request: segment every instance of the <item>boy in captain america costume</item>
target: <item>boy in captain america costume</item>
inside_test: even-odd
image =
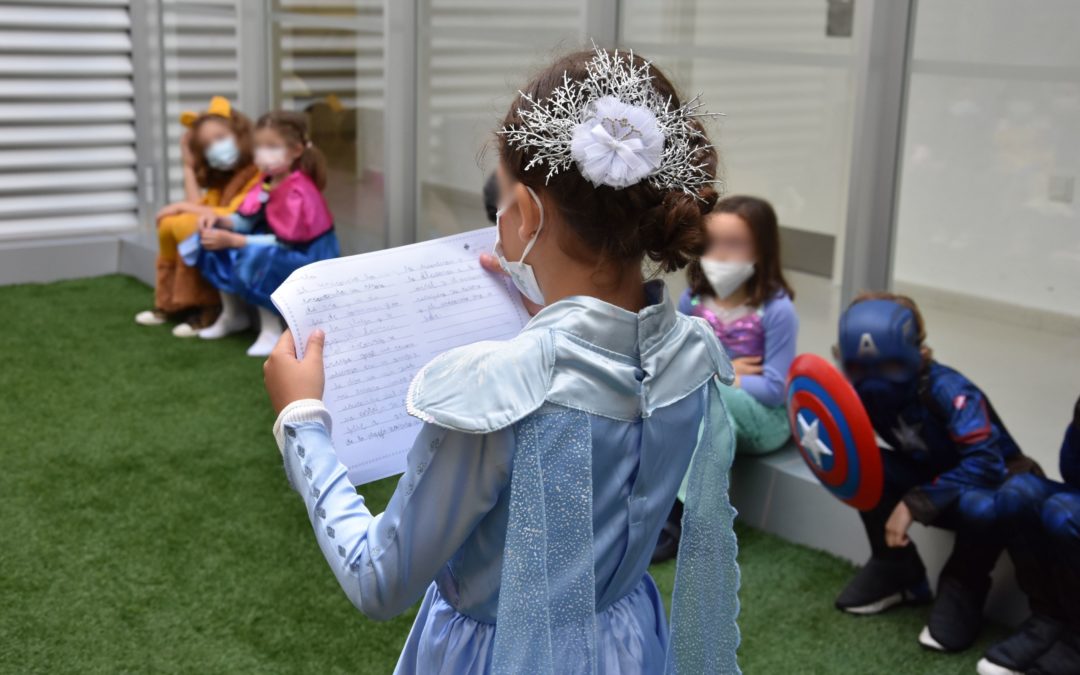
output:
[[[991,584],[990,573],[1005,544],[993,531],[995,493],[1011,474],[1038,469],[1019,449],[982,391],[962,374],[935,361],[925,342],[925,328],[916,304],[906,297],[885,292],[858,296],[840,318],[837,357],[865,407],[875,431],[890,447],[882,450],[884,482],[881,500],[873,510],[860,512],[871,546],[872,557],[836,599],[836,607],[858,615],[876,614],[898,604],[927,602],[931,599],[925,568],[907,532],[914,520],[956,532],[954,549],[940,575],[936,602],[918,640],[926,648],[953,652],[968,648],[977,637],[982,624],[983,605]]]
[[[1028,596],[1031,615],[1013,635],[990,647],[978,665],[979,675],[1005,675],[1023,673],[1033,675],[1060,675],[1080,673],[1080,399],[1074,407],[1072,420],[1066,430],[1060,453],[1060,467],[1063,483],[1028,474],[1011,477],[998,492],[995,499],[999,530],[1006,534],[1009,554],[1013,561],[1019,586]]]

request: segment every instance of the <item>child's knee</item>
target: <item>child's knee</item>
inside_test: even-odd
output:
[[[178,243],[193,234],[198,229],[198,219],[195,213],[181,213],[163,217],[157,220],[159,243],[165,244],[169,242]]]
[[[1064,492],[1054,495],[1047,499],[1042,510],[1042,522],[1047,533],[1055,540],[1080,549],[1080,493]]]
[[[998,513],[995,502],[995,495],[991,492],[980,490],[971,490],[960,496],[959,507],[966,524],[975,530],[982,531],[990,529],[997,523]]]
[[[1044,501],[1048,493],[1043,481],[1032,474],[1018,474],[1010,478],[997,491],[994,497],[995,508],[999,518],[1007,520],[1017,518],[1025,509]]]

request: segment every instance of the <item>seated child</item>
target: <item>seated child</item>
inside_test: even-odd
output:
[[[324,558],[349,599],[368,616],[387,619],[422,601],[395,673],[584,673],[638,675],[661,673],[736,673],[738,570],[726,480],[734,443],[718,393],[732,377],[731,366],[707,326],[677,313],[661,280],[644,281],[641,264],[648,257],[666,271],[678,270],[700,254],[704,237],[702,216],[712,204],[715,150],[697,130],[667,77],[636,55],[598,50],[567,55],[539,74],[509,106],[499,144],[498,235],[495,254],[519,291],[543,307],[514,340],[467,345],[436,357],[414,379],[404,410],[423,421],[403,475],[383,514],[372,514],[335,455],[323,393],[322,335],[314,333],[300,362],[287,333],[265,365],[266,386],[278,417],[274,428],[288,479],[297,491]],[[647,570],[652,547],[691,459],[695,466],[687,498],[688,533],[678,561],[670,631],[663,600]]]
[[[1072,421],[1066,429],[1059,460],[1063,482],[1057,482],[1032,474],[1017,475],[1009,479],[996,495],[999,529],[1005,533],[1009,554],[1013,561],[1019,586],[1028,596],[1031,615],[1014,634],[990,647],[978,666],[979,675],[999,675],[1026,673],[1034,675],[1060,675],[1080,673],[1080,399],[1075,404]]]
[[[282,327],[269,295],[294,271],[308,263],[339,256],[339,246],[333,227],[332,216],[321,192],[326,180],[325,166],[321,155],[308,138],[303,114],[278,111],[262,116],[255,127],[255,162],[262,174],[262,181],[249,192],[235,213],[222,217],[209,217],[203,221],[197,265],[207,279],[220,290],[223,311],[214,324],[200,331],[199,336],[204,339],[216,339],[247,329],[249,321],[244,302],[258,306],[261,333],[246,353],[252,356],[267,356],[281,335]]]
[[[784,445],[791,437],[784,399],[787,374],[796,352],[798,318],[792,303],[795,294],[783,276],[779,248],[779,229],[776,214],[767,201],[752,196],[733,196],[720,200],[706,219],[708,245],[701,259],[688,267],[689,288],[684,292],[679,304],[680,312],[706,319],[732,360],[736,374],[734,387],[725,389],[724,400],[736,431],[737,449],[739,453],[760,454],[775,451]]]
[[[688,266],[689,287],[680,298],[679,311],[705,319],[733,362],[736,378],[733,387],[725,388],[722,395],[735,430],[738,453],[763,454],[780,449],[791,436],[784,398],[787,374],[796,351],[798,320],[792,301],[794,293],[783,276],[779,250],[779,229],[776,214],[767,201],[752,196],[731,196],[719,201],[706,218],[708,242],[701,258]],[[683,488],[658,540],[653,560],[655,564],[675,556],[681,531]]]
[[[234,212],[246,194],[258,183],[258,170],[253,163],[251,122],[247,117],[232,108],[228,100],[219,96],[212,99],[206,111],[200,113],[184,112],[180,121],[189,129],[180,140],[186,199],[166,206],[157,213],[159,249],[156,265],[154,309],[139,312],[134,319],[141,325],[161,325],[171,317],[181,320],[171,331],[178,337],[194,337],[200,329],[211,324],[219,312],[220,301],[217,290],[202,278],[198,270],[182,264],[177,250],[178,244],[197,231],[199,218]]]
[[[884,486],[880,503],[873,510],[860,512],[872,551],[870,560],[841,593],[834,604],[843,611],[861,615],[874,614],[904,602],[926,602],[931,599],[925,569],[914,544],[906,536],[912,520],[956,531],[954,549],[939,577],[937,598],[918,640],[925,647],[942,651],[960,651],[974,643],[982,624],[983,605],[991,584],[990,573],[1004,545],[992,530],[994,494],[1009,475],[1038,468],[1024,456],[982,391],[962,374],[934,360],[925,340],[925,328],[921,314],[912,299],[889,293],[866,293],[856,298],[840,318],[837,358],[864,406],[876,433],[890,446],[882,451]]]

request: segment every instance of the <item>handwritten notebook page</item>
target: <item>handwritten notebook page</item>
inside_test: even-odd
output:
[[[529,318],[515,289],[506,278],[486,272],[479,266],[478,254],[493,247],[495,232],[492,227],[444,238],[376,252],[314,263],[295,271],[272,295],[272,300],[287,321],[300,356],[311,332],[320,327],[325,333],[325,403],[333,418],[333,440],[340,461],[348,468],[350,481],[358,485],[405,471],[407,454],[422,423],[406,413],[405,396],[412,378],[430,359],[452,348],[484,340],[503,340],[517,335]]]

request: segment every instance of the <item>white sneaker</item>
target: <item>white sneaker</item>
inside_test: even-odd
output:
[[[938,641],[934,639],[929,630],[929,626],[924,626],[918,637],[918,642],[924,647],[935,651],[944,652],[948,651]]]
[[[172,335],[179,338],[191,338],[198,337],[200,331],[194,328],[188,323],[184,322],[177,325],[172,329]]]
[[[229,316],[223,312],[213,324],[205,328],[198,331],[198,336],[202,339],[206,339],[210,340],[223,338],[228,335],[246,330],[251,324],[246,312],[240,312],[233,316]]]
[[[993,663],[984,657],[977,664],[977,671],[978,675],[1023,675],[1023,673]]]
[[[147,326],[156,326],[164,324],[166,322],[166,318],[163,314],[153,310],[145,310],[135,315],[135,322],[140,325]]]
[[[282,334],[269,331],[260,331],[256,341],[250,346],[246,352],[248,356],[257,357],[265,357],[269,356]]]

